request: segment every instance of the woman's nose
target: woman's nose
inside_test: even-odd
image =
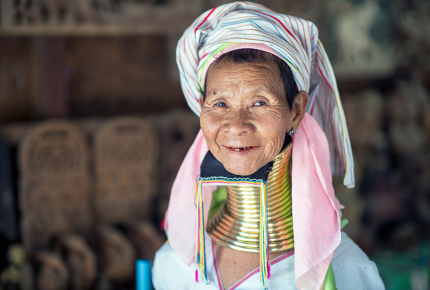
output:
[[[230,115],[227,121],[226,128],[230,133],[236,135],[240,136],[244,134],[254,133],[255,128],[251,121],[249,114],[246,109],[239,109],[237,110],[232,110],[229,115]]]

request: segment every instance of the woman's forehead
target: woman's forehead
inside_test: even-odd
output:
[[[230,61],[219,63],[210,68],[208,72],[207,85],[208,94],[212,94],[214,90],[218,92],[228,91],[232,89],[237,90],[245,90],[251,93],[269,89],[270,90],[277,94],[283,87],[279,69],[276,63],[272,61],[268,61],[253,63],[243,63],[237,64]]]

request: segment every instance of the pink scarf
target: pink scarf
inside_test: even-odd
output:
[[[324,133],[313,117],[306,113],[301,125],[293,136],[292,173],[292,188],[295,253],[295,270],[296,282],[298,289],[320,289],[322,285],[334,251],[340,242],[340,213],[338,209],[342,208],[334,193],[331,174],[329,149],[327,140]],[[185,158],[174,182],[168,209],[165,220],[165,228],[170,244],[180,258],[190,266],[195,260],[196,240],[195,191],[201,163],[208,150],[207,144],[201,131],[200,131]],[[207,218],[212,196],[212,188],[203,186],[203,196],[205,216]]]

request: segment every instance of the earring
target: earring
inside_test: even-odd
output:
[[[297,131],[294,130],[292,128],[288,134],[291,136]]]

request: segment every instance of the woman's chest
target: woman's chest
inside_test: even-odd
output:
[[[259,257],[258,253],[241,252],[226,248],[216,244],[215,249],[216,255],[215,253],[214,261],[217,265],[221,279],[224,289],[228,289],[246,275],[259,267]]]
[[[259,261],[259,254],[237,251],[214,244],[213,257],[214,269],[216,273],[219,286],[219,289],[262,289],[262,285],[260,280]],[[270,259],[271,269],[271,278],[268,283],[269,289],[296,289],[294,275],[294,251],[285,252],[271,253]]]

